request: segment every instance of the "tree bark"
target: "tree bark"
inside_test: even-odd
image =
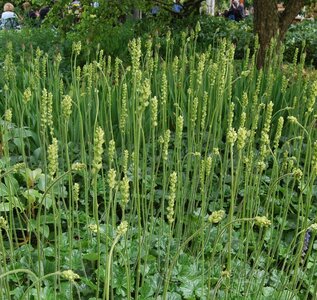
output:
[[[135,20],[142,19],[142,11],[138,9],[135,8],[133,11],[133,17]]]
[[[260,47],[257,59],[257,65],[260,69],[263,66],[265,58],[265,53],[269,45],[271,40],[277,33],[279,25],[279,20],[277,8],[277,1],[271,0],[254,0],[254,29],[256,34],[258,34],[259,41]]]
[[[284,11],[280,16],[279,18],[280,34],[283,39],[285,35],[289,26],[290,26],[294,19],[300,12],[304,5],[305,0],[289,0],[289,1]]]
[[[285,7],[285,10],[281,13],[278,12],[277,5],[277,0],[254,0],[254,29],[259,38],[260,47],[257,59],[257,64],[258,68],[263,67],[265,60],[265,55],[268,48],[270,44],[272,38],[277,37],[281,41],[284,37],[286,33],[288,28],[291,24],[296,16],[304,5],[304,0],[289,0]]]
[[[206,0],[207,10],[207,14],[213,16],[215,15],[215,0]]]

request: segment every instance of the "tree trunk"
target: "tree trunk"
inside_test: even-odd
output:
[[[210,15],[214,16],[215,14],[215,0],[206,0],[207,10],[207,14]]]
[[[276,1],[272,0],[254,0],[254,29],[256,34],[258,34],[259,41],[260,47],[258,56],[257,61],[257,65],[260,69],[263,66],[265,58],[265,53],[270,43],[271,39],[275,36],[278,31],[279,24],[279,20]]]
[[[133,12],[133,17],[135,20],[142,19],[142,11],[138,9],[134,9]]]
[[[264,65],[265,59],[265,55],[272,38],[276,37],[280,40],[283,39],[288,28],[291,24],[294,19],[304,5],[304,0],[290,0],[285,7],[285,10],[281,13],[278,12],[276,0],[254,0],[254,29],[259,38],[260,47],[257,59],[257,65],[259,69]]]
[[[296,16],[300,13],[301,10],[304,6],[304,0],[289,0],[289,1],[285,8],[284,12],[280,15],[279,22],[281,38],[283,39],[286,33],[288,28],[291,24]]]

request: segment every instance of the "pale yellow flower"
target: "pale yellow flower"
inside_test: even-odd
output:
[[[225,211],[223,210],[220,210],[212,212],[212,214],[208,217],[208,221],[211,223],[215,223],[215,224],[220,222],[221,221],[222,221],[225,216]]]
[[[271,221],[265,216],[256,216],[254,219],[256,225],[260,227],[269,227],[271,225]]]

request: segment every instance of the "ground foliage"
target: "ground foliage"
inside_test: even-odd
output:
[[[243,60],[235,62],[235,46],[223,38],[218,47],[200,48],[201,27],[198,23],[191,31],[174,37],[169,31],[163,36],[132,40],[129,44],[129,62],[124,64],[119,58],[107,56],[101,48],[94,59],[83,64],[79,60],[84,45],[78,42],[72,44],[68,73],[64,73],[62,56],[55,50],[54,58],[39,49],[25,50],[16,58],[11,43],[7,46],[2,65],[0,112],[1,116],[0,179],[0,299],[303,299],[310,299],[316,295],[316,229],[317,163],[316,108],[317,82],[316,73],[305,70],[305,54],[295,50],[291,64],[283,65],[283,51],[277,54],[273,42],[264,69],[259,71],[255,66],[257,41],[252,52],[246,48]]]

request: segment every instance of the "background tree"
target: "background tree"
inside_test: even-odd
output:
[[[100,1],[100,7],[97,9],[91,7],[91,0],[80,0],[84,11],[79,22],[75,23],[73,15],[67,13],[67,7],[69,4],[70,0],[55,1],[51,14],[52,22],[65,33],[75,29],[80,30],[88,36],[87,40],[96,40],[96,36],[107,34],[107,26],[119,26],[132,16],[140,15],[135,13],[141,10],[144,16],[150,13],[151,7],[156,6],[160,6],[160,11],[166,13],[160,15],[169,15],[175,17],[175,15],[179,18],[186,18],[192,15],[199,15],[200,9],[203,0],[185,0],[181,1],[183,8],[181,12],[176,14],[172,11],[173,0],[134,0]],[[259,35],[260,48],[257,62],[259,67],[262,67],[264,63],[266,50],[272,38],[277,37],[281,41],[284,37],[288,28],[296,16],[306,4],[316,3],[317,0],[284,0],[284,4],[285,10],[282,12],[278,12],[277,5],[281,0],[255,0],[251,1],[245,1],[246,5],[254,5],[254,32]],[[230,6],[230,0],[214,0],[217,7]],[[34,0],[37,1],[50,1],[52,0]],[[90,18],[93,14],[94,19]],[[166,18],[167,22],[171,19]],[[188,20],[193,20],[189,17]]]
[[[254,0],[254,30],[256,34],[258,34],[259,39],[260,47],[257,64],[259,68],[263,66],[265,58],[265,54],[268,47],[272,38],[277,37],[280,41],[284,38],[288,28],[294,20],[294,18],[298,15],[305,4],[316,3],[316,0],[304,1],[306,0],[289,0],[284,2],[285,11],[279,12],[277,8],[277,4],[282,1],[272,0]]]
[[[258,35],[260,46],[257,63],[259,68],[263,66],[265,58],[265,54],[272,38],[277,37],[279,41],[283,40],[288,28],[305,5],[317,3],[317,0],[254,0],[252,1],[247,1],[249,5],[253,2],[254,10],[254,32]],[[198,14],[202,0],[186,0],[182,2],[184,8],[180,15],[184,17],[194,14]],[[285,10],[281,12],[278,11],[277,6],[280,1],[284,3]],[[161,5],[166,4],[165,0],[152,0],[152,2]],[[216,0],[216,4],[222,3],[224,0]],[[230,0],[226,2],[229,8],[230,5]]]

